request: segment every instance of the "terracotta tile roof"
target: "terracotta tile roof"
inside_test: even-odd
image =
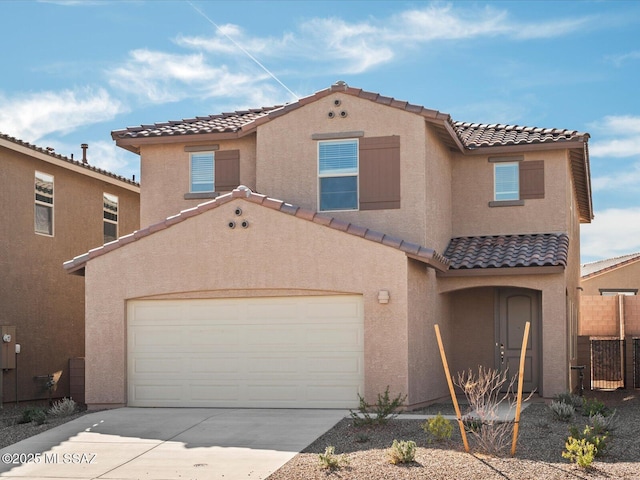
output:
[[[337,82],[328,88],[285,105],[213,115],[206,117],[131,127],[112,132],[112,137],[118,145],[139,154],[140,143],[159,137],[166,137],[201,134],[221,134],[241,136],[255,130],[259,125],[337,92],[368,100],[376,103],[423,116],[428,121],[444,144],[463,153],[482,152],[485,148],[517,146],[534,148],[543,145],[568,143],[571,148],[572,171],[578,192],[578,201],[581,221],[590,222],[593,217],[589,168],[588,142],[590,134],[571,130],[496,124],[484,124],[453,121],[450,115],[407,102],[349,86],[344,82]]]
[[[281,106],[275,106],[248,110],[238,111],[188,119],[143,125],[135,127],[129,127],[123,130],[113,131],[112,136],[113,140],[129,138],[142,138],[168,136],[188,135],[208,133],[223,133],[236,132],[245,125],[265,115]]]
[[[384,105],[404,110],[446,123],[451,127],[465,148],[472,149],[488,146],[498,146],[541,143],[571,140],[583,140],[588,134],[569,130],[493,124],[494,125],[453,121],[450,115],[372,92],[350,87],[343,82],[339,82],[326,89],[289,104],[227,113],[205,117],[130,127],[112,132],[114,140],[129,138],[140,138],[209,133],[237,133],[259,120],[266,121],[287,113],[336,92],[344,93]]]
[[[236,199],[242,199],[290,215],[355,236],[400,250],[410,257],[423,262],[436,269],[443,271],[447,270],[449,262],[445,257],[432,249],[353,224],[307,209],[299,207],[253,192],[248,187],[240,186],[230,193],[220,196],[213,200],[201,204],[196,207],[183,211],[160,222],[120,238],[88,252],[64,263],[64,267],[69,273],[80,272],[85,266],[87,261],[127,244],[133,242],[192,217],[221,206]]]
[[[3,133],[0,133],[0,139],[7,141],[19,146],[27,148],[34,151],[65,162],[100,174],[134,186],[139,187],[138,183],[132,180],[96,167],[67,157],[56,153],[51,150],[34,145]]]
[[[466,123],[468,122],[454,122],[453,125],[457,134],[466,148],[471,149],[485,147],[532,144],[578,140],[582,141],[589,136],[587,133],[580,132],[573,130],[530,127],[513,125]]]
[[[521,267],[544,266],[567,266],[569,240],[566,234],[551,233],[549,234],[533,234],[463,237],[453,238],[447,248],[444,255],[450,260],[450,269],[455,270],[481,268]]]
[[[625,255],[597,261],[581,265],[581,277],[584,279],[622,267],[640,260],[640,252]]]

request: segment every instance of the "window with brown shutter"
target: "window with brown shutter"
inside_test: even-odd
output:
[[[229,150],[225,151],[219,151],[215,152],[214,163],[215,161],[215,192],[221,192],[230,191],[237,187],[240,183],[240,167],[239,163],[240,157],[239,150]]]
[[[520,197],[521,200],[536,199],[544,198],[545,193],[544,176],[544,160],[536,160],[534,161],[530,161],[520,162],[519,167]]]
[[[400,136],[386,136],[384,137],[364,137],[359,139],[359,210],[396,209],[400,208]]]

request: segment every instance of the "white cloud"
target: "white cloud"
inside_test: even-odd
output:
[[[125,111],[124,106],[118,101],[110,96],[106,90],[85,88],[76,90],[66,90],[59,92],[42,92],[26,95],[13,96],[9,98],[0,94],[0,131],[30,142],[35,142],[46,135],[55,132],[65,134],[83,126],[108,120]]]
[[[232,63],[237,56],[245,56],[234,42],[253,55],[265,61],[270,58],[298,58],[314,62],[315,68],[328,62],[336,73],[362,73],[389,62],[399,54],[429,42],[503,36],[513,39],[522,40],[563,36],[582,28],[594,19],[583,17],[534,23],[525,23],[513,21],[505,10],[468,8],[456,8],[452,5],[438,3],[419,9],[409,9],[385,18],[370,18],[366,21],[349,22],[337,17],[313,18],[300,23],[295,32],[287,32],[280,38],[250,36],[241,27],[231,24],[219,26],[211,37],[178,37],[175,41],[180,46],[214,54],[226,55]]]
[[[594,192],[603,191],[608,191],[610,192],[631,189],[637,191],[640,184],[640,162],[630,165],[626,165],[623,170],[592,178],[592,189]]]
[[[592,142],[590,146],[590,155],[594,157],[628,157],[636,155],[640,155],[640,117],[628,115],[621,116],[607,116],[602,121],[591,123],[590,128],[599,134],[597,138],[605,138],[602,140],[597,140]]]
[[[621,67],[625,63],[628,61],[640,60],[640,51],[634,51],[623,54],[612,55],[606,58],[609,60],[617,67]]]
[[[226,65],[215,67],[208,64],[204,53],[185,55],[171,54],[143,49],[131,51],[128,61],[124,65],[109,72],[111,86],[130,92],[153,103],[161,103],[177,101],[191,97],[209,98],[216,97],[237,96],[249,91],[251,86],[264,78],[255,74],[232,73]]]
[[[619,208],[607,209],[596,213],[596,217],[591,224],[582,224],[581,229],[581,254],[584,262],[618,256],[640,251],[640,207],[632,207],[627,209]]]

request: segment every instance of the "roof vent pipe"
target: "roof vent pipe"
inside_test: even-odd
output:
[[[82,162],[83,164],[87,164],[88,162],[86,152],[87,154],[88,144],[84,143],[80,145],[83,151],[82,158]]]

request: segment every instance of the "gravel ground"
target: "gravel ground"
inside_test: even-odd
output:
[[[38,407],[47,410],[47,401],[39,402],[22,403],[17,406],[14,404],[5,404],[0,411],[0,449],[18,442],[26,438],[30,437],[84,415],[85,411],[80,411],[73,415],[61,418],[48,415],[44,424],[38,425],[32,422],[22,424],[18,423],[22,416],[24,410],[28,408]]]
[[[568,423],[556,420],[545,402],[534,403],[522,411],[516,456],[511,458],[508,451],[504,455],[492,456],[479,453],[470,435],[468,439],[473,453],[465,453],[458,427],[454,423],[454,434],[449,442],[431,442],[419,425],[425,421],[394,419],[384,426],[368,427],[355,427],[350,419],[343,420],[268,478],[269,480],[358,479],[500,479],[640,479],[640,389],[614,392],[598,392],[597,396],[610,408],[615,408],[617,421],[609,439],[606,456],[596,458],[589,471],[571,464],[561,456],[568,433]],[[394,439],[415,441],[418,446],[414,462],[403,465],[389,464],[387,451]],[[318,454],[323,453],[327,445],[335,446],[336,455],[345,454],[349,462],[346,466],[331,471],[320,468]],[[437,405],[430,407],[429,413],[450,413],[452,405]],[[577,413],[572,423],[584,427],[588,419]]]

